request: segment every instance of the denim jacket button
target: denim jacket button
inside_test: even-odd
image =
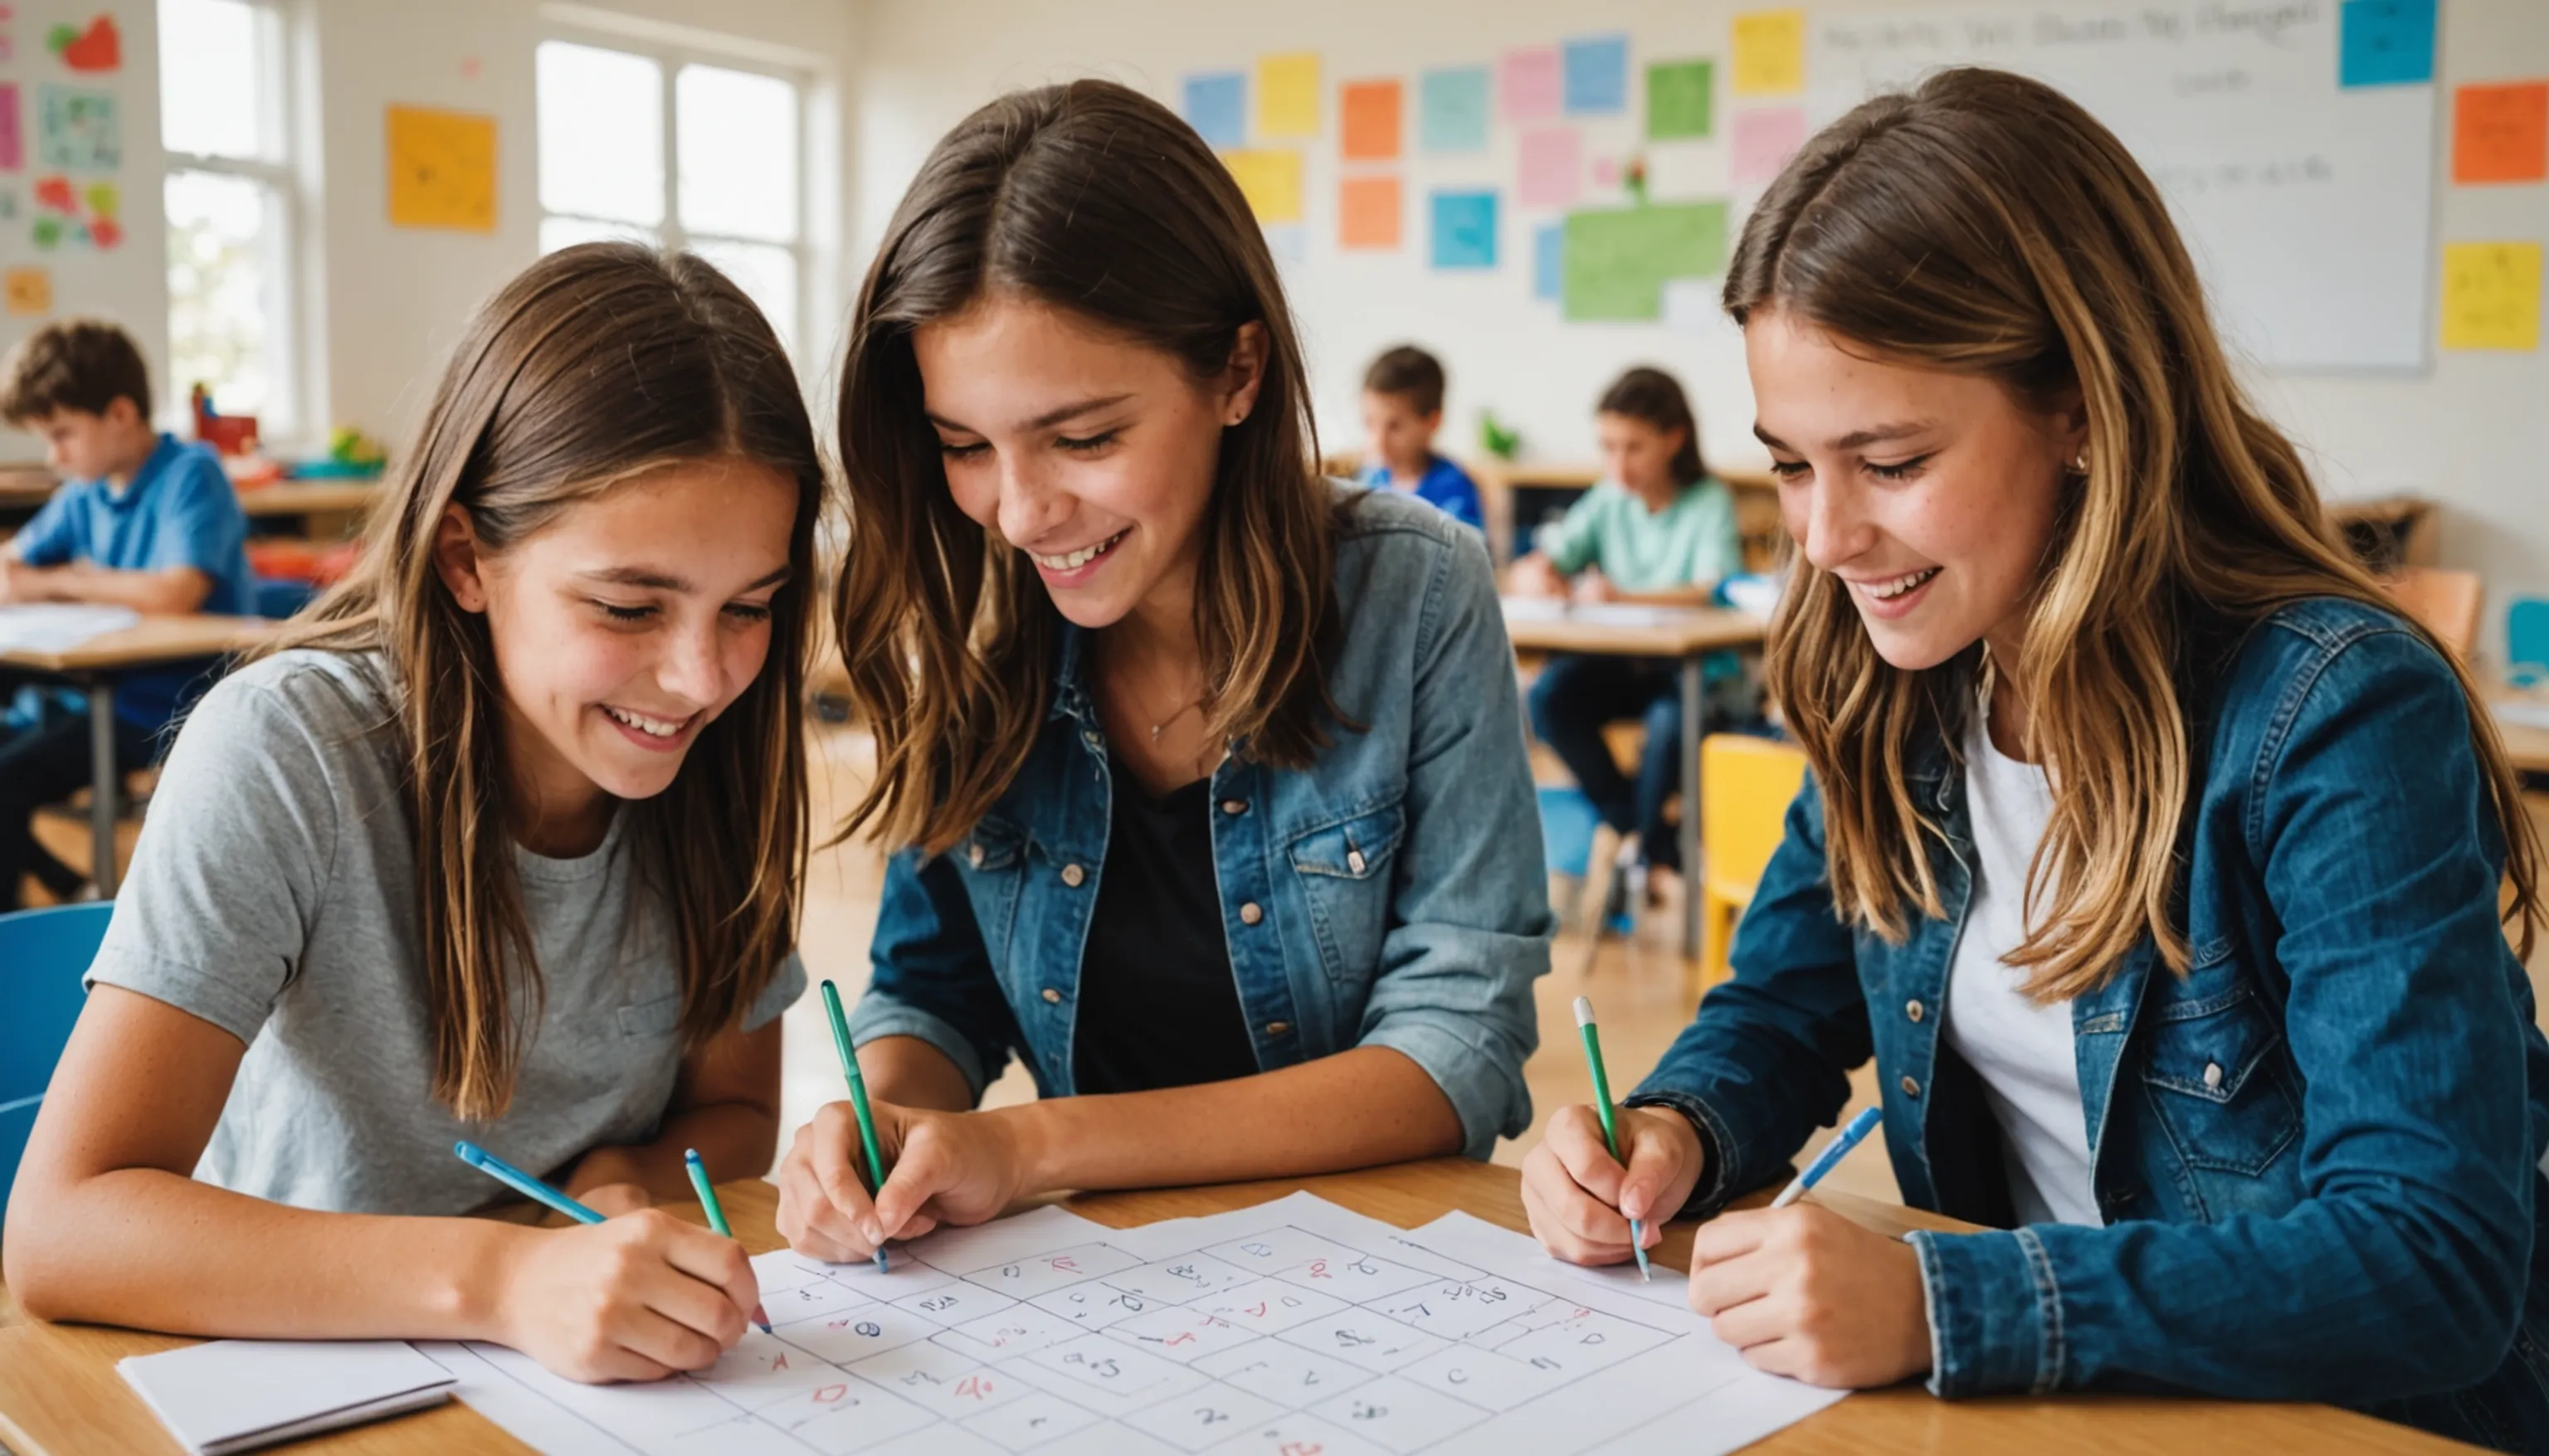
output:
[[[1245,813],[1248,807],[1247,800],[1236,798],[1223,800],[1221,807],[1226,815],[1237,816]]]
[[[1049,1004],[1060,1004],[1063,999],[1059,989],[1048,987],[1041,992],[1042,999]]]
[[[979,869],[985,862],[986,852],[980,844],[975,844],[968,850],[968,861],[972,866]]]
[[[1061,872],[1061,878],[1066,885],[1075,888],[1080,887],[1086,880],[1086,870],[1076,863],[1065,866]]]
[[[1350,851],[1347,860],[1347,864],[1350,871],[1358,876],[1366,872],[1367,864],[1366,857],[1359,851]]]
[[[1267,1024],[1265,1028],[1265,1034],[1271,1037],[1283,1035],[1290,1030],[1288,1022],[1274,1021]]]
[[[2203,1080],[2208,1089],[2219,1089],[2223,1079],[2223,1071],[2218,1062],[2208,1062],[2203,1074]]]
[[[1907,1075],[1901,1078],[1899,1085],[1905,1096],[1909,1098],[1918,1098],[1920,1094],[1920,1083],[1913,1077]]]
[[[1915,1024],[1921,1023],[1925,1015],[1925,1008],[1922,1002],[1916,998],[1908,1002],[1906,1008],[1906,1015],[1909,1021]]]
[[[1240,910],[1240,917],[1244,924],[1251,926],[1259,925],[1264,920],[1264,911],[1256,901],[1243,904]]]

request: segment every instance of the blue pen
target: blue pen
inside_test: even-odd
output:
[[[1802,1173],[1772,1201],[1770,1208],[1785,1207],[1795,1202],[1810,1188],[1827,1174],[1877,1126],[1880,1120],[1880,1110],[1873,1107],[1861,1111]]]
[[[471,1142],[464,1140],[455,1143],[455,1152],[465,1162],[504,1183],[522,1195],[584,1224],[599,1224],[606,1221],[603,1215],[535,1177],[515,1167]]]

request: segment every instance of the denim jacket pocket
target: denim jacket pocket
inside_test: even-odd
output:
[[[2280,1063],[2284,1037],[2246,983],[2234,983],[2209,994],[2201,993],[2152,1008],[2146,1019],[2149,1039],[2141,1075],[2154,1110],[2188,1166],[2257,1177],[2298,1138],[2302,1125],[2300,1106]]]
[[[1299,834],[1289,844],[1289,858],[1298,878],[1325,966],[1332,980],[1355,983],[1369,979],[1375,970],[1392,896],[1393,876],[1388,872],[1405,828],[1401,803],[1395,802]]]

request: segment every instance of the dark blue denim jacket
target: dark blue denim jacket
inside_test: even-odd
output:
[[[1212,774],[1211,839],[1231,964],[1262,1071],[1284,1067],[1359,1046],[1392,1046],[1425,1068],[1459,1112],[1468,1156],[1485,1158],[1499,1136],[1519,1136],[1531,1119],[1522,1066],[1538,1041],[1532,982],[1547,971],[1553,925],[1510,646],[1481,537],[1429,504],[1404,495],[1351,491],[1354,507],[1335,551],[1342,633],[1326,681],[1339,710],[1362,727],[1333,727],[1330,745],[1306,771],[1275,771],[1234,752]],[[1104,728],[1082,680],[1083,633],[1067,628],[1050,714],[1023,770],[966,840],[935,859],[907,850],[890,860],[872,951],[874,977],[850,1022],[857,1044],[896,1034],[923,1038],[957,1063],[978,1096],[1016,1048],[1045,1096],[1071,1095],[1082,954],[1104,866],[1112,791]]]
[[[1916,1233],[1933,1333],[1932,1391],[1943,1396],[2089,1388],[2337,1403],[2498,1447],[2549,1450],[2549,1286],[2538,1254],[2543,1134],[2549,1131],[2549,1044],[2534,1027],[2531,988],[2499,924],[2502,838],[2487,810],[2463,695],[2449,667],[2397,618],[2355,603],[2319,598],[2288,606],[2222,646],[2188,685],[2196,782],[2181,840],[2180,925],[2194,954],[2186,976],[2171,975],[2146,937],[2108,984],[2072,1002],[2077,1065],[2103,1227],[2015,1228],[1996,1128],[1975,1075],[1940,1038],[1950,964],[1968,897],[1971,846],[1961,773],[1942,742],[1915,758],[1914,794],[1946,836],[1929,847],[1945,913],[1893,946],[1835,917],[1817,789],[1801,792],[1735,943],[1733,979],[1715,991],[1630,1103],[1672,1106],[1694,1119],[1709,1153],[1695,1214],[1789,1174],[1789,1159],[1845,1105],[1847,1069],[1876,1058],[1889,1151],[1906,1201],[2005,1229],[1964,1235]]]

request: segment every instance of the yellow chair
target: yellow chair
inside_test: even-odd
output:
[[[1702,990],[1731,974],[1729,958],[1735,929],[1782,836],[1785,813],[1802,786],[1807,770],[1805,754],[1793,746],[1747,735],[1724,734],[1707,736],[1701,744],[1701,837],[1705,864],[1699,882],[1702,933],[1700,983]]]

